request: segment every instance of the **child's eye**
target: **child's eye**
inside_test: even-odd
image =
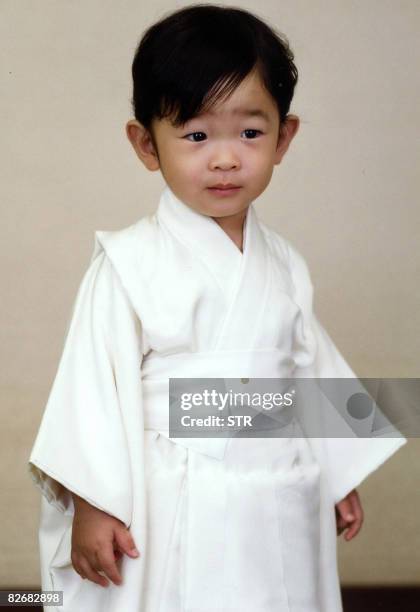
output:
[[[189,139],[190,136],[202,135],[202,136],[206,137],[205,133],[201,132],[196,132],[188,134],[183,138]],[[197,140],[193,139],[192,142],[201,142],[202,140],[203,139]]]
[[[243,133],[248,133],[248,135],[251,134],[250,139],[254,139],[256,137],[251,135],[253,134],[260,133],[260,134],[262,133],[261,130],[251,129],[247,129],[243,131],[245,132]]]

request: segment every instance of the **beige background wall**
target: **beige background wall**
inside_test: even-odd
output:
[[[66,325],[79,282],[92,254],[94,229],[121,229],[155,208],[163,183],[160,174],[149,174],[139,163],[125,137],[124,124],[131,116],[131,60],[141,32],[165,12],[187,4],[167,1],[113,0],[0,0],[0,22],[2,93],[0,97],[2,190],[1,203],[1,420],[0,585],[39,585],[37,538],[39,494],[28,478],[26,463],[60,357]],[[290,239],[308,259],[317,291],[315,304],[319,317],[359,376],[415,377],[419,375],[420,325],[418,166],[419,75],[417,66],[420,5],[416,0],[267,0],[230,3],[253,10],[289,37],[301,75],[291,110],[302,118],[300,131],[267,190],[256,203],[262,219]],[[362,532],[352,543],[340,542],[340,568],[344,583],[420,583],[420,498],[419,441],[413,440],[360,487],[367,517]]]

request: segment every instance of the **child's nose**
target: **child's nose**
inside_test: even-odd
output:
[[[240,162],[239,158],[233,151],[223,150],[215,153],[210,162],[211,169],[216,170],[216,169],[225,170],[235,169],[240,167]]]

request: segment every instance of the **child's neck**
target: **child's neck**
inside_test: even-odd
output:
[[[241,252],[243,252],[243,230],[244,222],[247,212],[247,208],[233,215],[226,216],[222,217],[213,217],[213,218],[225,232],[229,237],[236,245]]]

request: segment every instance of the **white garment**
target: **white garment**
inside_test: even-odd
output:
[[[64,590],[63,612],[334,612],[342,611],[336,560],[336,529],[334,505],[407,441],[403,436],[391,438],[328,438],[304,437],[305,425],[293,420],[289,438],[168,438],[168,379],[178,377],[205,378],[221,377],[240,387],[240,377],[257,378],[310,377],[351,378],[355,376],[312,311],[312,283],[303,257],[283,238],[262,223],[251,204],[245,220],[243,254],[214,220],[198,213],[179,200],[166,185],[155,213],[118,232],[96,231],[94,254],[77,293],[63,353],[30,459],[30,474],[43,493],[40,536],[42,588]],[[136,560],[124,555],[120,562],[123,585],[104,588],[78,576],[71,564],[72,499],[62,485],[127,525],[141,554]]]

